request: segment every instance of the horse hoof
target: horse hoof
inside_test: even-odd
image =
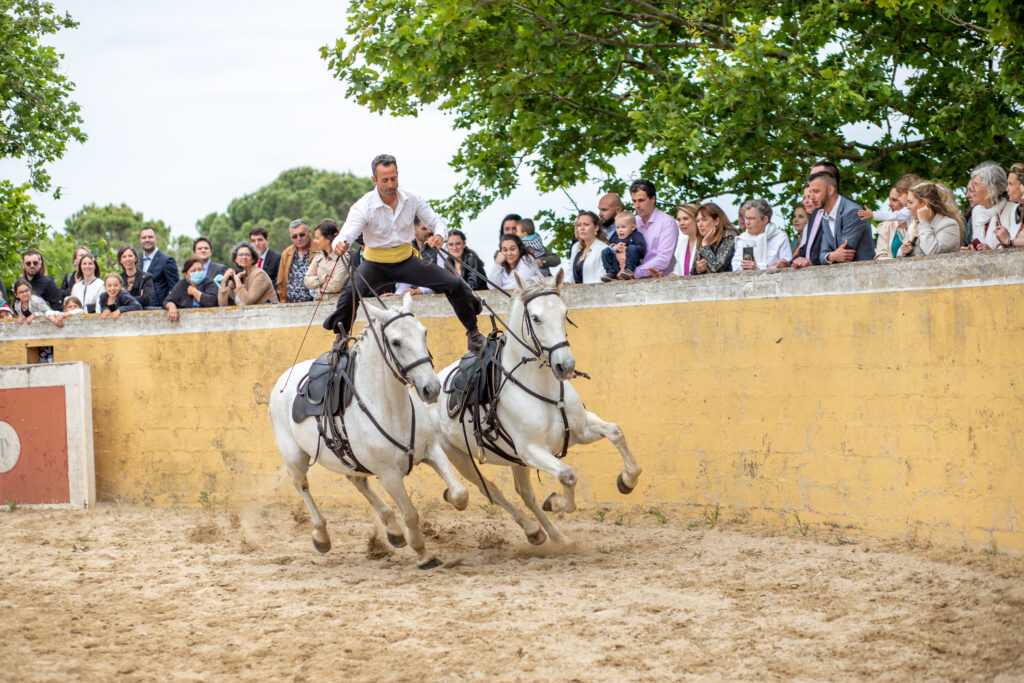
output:
[[[312,542],[314,547],[318,552],[322,554],[327,553],[331,549],[332,545],[329,539],[323,542],[316,541],[318,540],[313,537]]]
[[[625,483],[622,477],[621,472],[617,477],[617,487],[620,493],[624,495],[630,494],[634,489],[633,487],[628,487]]]
[[[446,488],[443,493],[442,496],[444,501],[450,503],[451,503],[450,499],[449,498],[449,490],[450,489]]]
[[[527,534],[527,538],[530,544],[535,545],[540,545],[544,543],[548,539],[543,529],[538,529],[538,531],[533,534]]]
[[[547,498],[542,505],[542,510],[549,512],[553,511],[553,501],[556,497],[556,493],[552,492]]]
[[[435,557],[425,563],[418,565],[420,570],[429,570],[440,566],[443,564],[442,561]]]
[[[404,536],[399,534],[395,534],[387,533],[387,539],[390,545],[395,548],[401,548],[406,546],[406,540]]]

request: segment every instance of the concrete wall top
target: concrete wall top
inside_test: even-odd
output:
[[[834,266],[718,274],[705,276],[639,280],[567,287],[563,296],[570,309],[638,306],[709,301],[844,295],[850,294],[1024,284],[1024,249],[949,254],[927,257],[863,262]],[[182,310],[179,323],[170,323],[162,311],[127,313],[117,321],[101,320],[97,314],[69,318],[62,330],[42,319],[30,325],[0,324],[0,340],[108,337],[200,333],[212,330],[250,330],[307,326],[316,304],[295,304]],[[414,312],[421,318],[451,317],[451,308],[442,296],[417,297]],[[494,291],[482,293],[486,301],[500,313],[507,309],[506,296]],[[319,325],[334,307],[322,304],[316,312],[314,324]]]

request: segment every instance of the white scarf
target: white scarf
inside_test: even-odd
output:
[[[995,226],[996,220],[1008,201],[1003,197],[999,202],[994,205],[990,208],[986,208],[980,204],[974,206],[972,210],[972,225],[973,237],[978,239],[994,250],[998,242],[995,232]]]
[[[781,230],[773,223],[769,223],[762,234],[754,236],[745,231],[736,238],[740,243],[739,250],[744,246],[753,248],[755,261],[759,269],[766,269],[767,249],[767,241]]]

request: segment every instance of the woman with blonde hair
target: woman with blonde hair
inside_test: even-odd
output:
[[[697,211],[696,224],[701,240],[691,271],[691,275],[708,273],[727,272],[732,270],[732,259],[735,248],[735,240],[736,230],[720,207],[713,203],[704,203]]]
[[[951,191],[944,184],[927,181],[920,181],[910,187],[907,193],[907,206],[912,216],[911,223],[908,227],[908,239],[898,250],[899,256],[918,255],[929,255],[958,251],[963,238],[965,225]]]
[[[700,236],[697,229],[696,219],[699,207],[695,204],[689,203],[678,206],[676,210],[677,223],[681,233],[677,243],[675,255],[675,268],[672,274],[682,276],[690,275],[696,252],[700,245]]]

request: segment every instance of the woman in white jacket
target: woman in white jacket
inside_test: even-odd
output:
[[[927,181],[919,181],[908,190],[907,197],[907,207],[911,213],[912,219],[908,229],[908,240],[899,248],[899,256],[918,255],[929,255],[954,252],[958,251],[962,242],[965,226],[951,191],[944,184]]]
[[[80,259],[76,271],[76,281],[71,290],[70,295],[80,299],[87,313],[96,313],[99,295],[105,291],[101,271],[94,257],[90,254],[83,254]]]
[[[597,215],[590,211],[581,211],[575,223],[575,234],[578,240],[572,244],[569,262],[570,266],[567,281],[576,284],[601,283],[601,277],[605,272],[601,255],[602,250],[608,244]]]
[[[699,236],[696,225],[696,219],[698,206],[694,204],[684,204],[677,207],[676,215],[680,233],[675,253],[675,268],[671,274],[681,276],[689,276],[700,242]]]
[[[541,274],[537,263],[528,252],[518,235],[512,234],[504,234],[500,242],[500,249],[490,270],[488,288],[493,289],[514,290],[517,286],[514,273],[517,273],[524,280]]]

